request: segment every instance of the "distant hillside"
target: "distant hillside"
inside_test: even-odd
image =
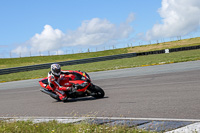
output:
[[[84,53],[74,54],[61,55],[45,56],[26,57],[18,58],[14,58],[0,59],[0,69],[12,67],[24,66],[31,65],[47,63],[63,61],[81,59],[95,57],[112,55],[128,53],[135,52],[142,52],[158,50],[169,48],[174,48],[187,46],[191,46],[200,45],[200,37],[196,37],[198,38],[183,39],[183,40],[167,42],[154,44],[148,45],[137,46],[126,48],[117,49],[101,51],[97,52]]]
[[[129,48],[128,51],[129,53],[134,52],[142,52],[151,51],[165,49],[175,48],[182,47],[191,46],[200,45],[200,37],[196,37],[196,38],[185,39],[176,41],[167,42],[154,44],[148,45],[137,46],[132,48]]]

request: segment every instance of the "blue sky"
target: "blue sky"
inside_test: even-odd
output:
[[[137,45],[142,42],[142,44],[146,44],[150,41],[161,40],[164,38],[166,40],[173,37],[182,36],[187,38],[199,36],[200,15],[200,4],[199,0],[184,0],[180,1],[176,0],[122,0],[61,0],[57,1],[53,0],[20,0],[16,1],[12,0],[0,0],[0,19],[1,17],[0,26],[0,58],[10,58],[10,52],[12,57],[36,55],[40,53],[44,55],[49,51],[53,54],[57,53],[61,54],[70,53],[78,51],[85,51],[89,48],[98,49],[105,49],[109,47],[123,47],[128,44]]]

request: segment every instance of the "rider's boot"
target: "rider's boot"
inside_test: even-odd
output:
[[[65,92],[57,89],[55,91],[57,95],[58,95],[60,100],[62,101],[66,101],[68,97],[67,96]]]
[[[76,92],[76,88],[72,87],[59,87],[61,88],[56,88],[55,90],[57,94],[58,95],[60,100],[65,101],[68,99],[68,98],[65,92],[63,91],[69,91],[70,95],[71,94]]]

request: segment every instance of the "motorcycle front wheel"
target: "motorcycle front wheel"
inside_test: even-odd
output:
[[[96,98],[103,98],[105,94],[104,90],[98,86],[94,85],[93,86],[92,93],[94,94],[92,96]]]

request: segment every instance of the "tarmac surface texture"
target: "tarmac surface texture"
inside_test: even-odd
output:
[[[94,84],[99,86],[105,90],[105,97],[101,99],[96,99],[92,97],[87,97],[75,99],[70,99],[65,103],[56,101],[49,96],[41,92],[40,93],[40,88],[38,83],[39,79],[2,83],[0,85],[0,117],[16,117],[20,116],[43,117],[47,116],[58,117],[76,117],[80,116],[111,117],[120,117],[143,118],[162,118],[185,119],[200,119],[200,61],[195,61],[191,62],[179,63],[155,66],[151,66],[138,68],[132,68],[109,71],[89,73]]]

